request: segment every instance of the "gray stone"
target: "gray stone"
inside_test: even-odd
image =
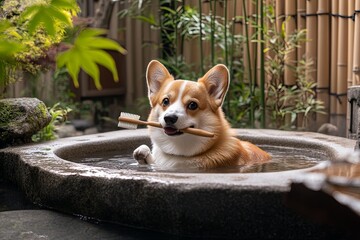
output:
[[[33,202],[67,213],[71,213],[134,227],[181,235],[209,238],[274,239],[325,239],[332,236],[329,229],[310,223],[294,213],[283,205],[284,195],[289,192],[291,181],[301,176],[306,172],[317,167],[299,170],[261,173],[200,173],[157,171],[142,171],[130,169],[113,169],[89,166],[77,163],[76,158],[114,151],[127,154],[141,144],[149,144],[149,139],[145,129],[126,130],[62,139],[45,143],[0,150],[0,176],[18,185]],[[304,151],[320,151],[326,159],[336,159],[345,153],[353,151],[356,141],[348,139],[315,133],[268,130],[243,130],[235,130],[239,138],[258,144],[300,149]]]
[[[86,135],[93,134],[97,134],[98,133],[98,129],[95,127],[90,127],[92,128],[85,129],[84,134]]]
[[[113,230],[104,228],[98,225],[83,221],[75,217],[51,211],[43,210],[19,210],[15,211],[0,212],[0,239],[14,239],[35,240],[66,239],[119,239],[119,237],[123,237]]]
[[[20,143],[25,143],[31,141],[31,136],[40,130],[47,125],[48,125],[51,120],[51,116],[46,107],[44,103],[38,99],[34,98],[9,98],[0,100],[0,147]]]
[[[72,124],[68,124],[66,125],[61,125],[56,127],[56,133],[59,138],[63,138],[72,137],[83,135],[83,132],[81,131],[77,131],[73,125]]]
[[[359,136],[360,130],[359,132],[360,126],[360,86],[352,86],[348,88],[348,92],[349,112],[349,117],[350,119],[348,131],[348,137],[352,139],[357,139],[358,141],[357,148],[358,150],[360,143],[359,145],[360,134]]]
[[[332,124],[328,123],[323,123],[325,124],[322,124],[319,128],[317,132],[319,133],[335,136],[339,136],[339,132],[338,127]]]

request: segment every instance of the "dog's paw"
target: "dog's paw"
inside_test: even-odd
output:
[[[147,158],[151,157],[151,151],[149,147],[145,145],[142,145],[135,149],[133,153],[133,158],[140,164],[148,164]]]

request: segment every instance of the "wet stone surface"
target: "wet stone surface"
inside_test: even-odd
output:
[[[298,170],[260,173],[204,173],[141,171],[130,169],[113,169],[76,163],[66,160],[78,157],[94,156],[98,153],[108,153],[114,150],[128,154],[141,144],[150,144],[146,130],[124,131],[70,138],[39,144],[0,150],[0,175],[8,180],[16,183],[26,192],[26,196],[32,201],[65,213],[86,216],[104,221],[183,236],[208,238],[277,239],[327,239],[333,232],[328,229],[323,229],[303,219],[288,209],[283,204],[284,194],[289,190],[290,181],[312,168]],[[266,130],[238,130],[237,133],[240,138],[260,145],[299,149],[305,152],[309,149],[313,150],[310,155],[318,158],[317,152],[324,153],[326,158],[335,159],[342,153],[353,150],[356,141],[326,136],[320,134]]]

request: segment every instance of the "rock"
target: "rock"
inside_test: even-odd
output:
[[[46,105],[38,99],[34,98],[9,98],[0,100],[0,147],[22,143],[26,143],[31,141],[31,136],[40,130],[47,125],[48,125],[51,120],[51,116],[47,109]]]
[[[56,130],[57,136],[60,138],[72,137],[77,136],[83,135],[83,132],[81,131],[77,131],[73,125],[71,124],[67,124],[69,125],[62,125],[57,127]]]
[[[75,128],[76,130],[83,131],[86,129],[94,126],[94,124],[92,120],[84,119],[74,119],[72,120],[71,121],[71,122]]]
[[[99,133],[98,132],[98,129],[96,127],[92,127],[90,128],[89,128],[84,131],[84,135],[95,134]]]
[[[334,136],[339,136],[339,132],[338,127],[332,124],[328,123],[325,123],[321,125],[317,132],[320,133],[321,133]]]

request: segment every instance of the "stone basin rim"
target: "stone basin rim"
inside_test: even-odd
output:
[[[139,140],[144,139],[148,142],[148,134],[146,129],[140,129],[136,130],[122,130],[105,133],[61,139],[45,143],[24,146],[22,147],[10,148],[12,152],[19,154],[22,160],[30,165],[57,175],[67,176],[76,175],[86,177],[90,177],[112,179],[129,179],[142,181],[143,180],[154,183],[173,184],[184,184],[196,186],[200,184],[211,185],[213,187],[223,185],[236,185],[246,187],[255,188],[267,186],[284,190],[288,189],[290,179],[294,178],[303,172],[318,167],[319,165],[309,168],[279,172],[257,173],[200,173],[154,172],[141,172],[133,170],[119,169],[110,169],[98,167],[93,167],[65,160],[61,157],[72,151],[88,149],[90,146],[96,153],[100,148],[114,149],[114,145],[125,142],[135,144],[131,149],[132,151],[137,145]],[[330,159],[334,159],[354,149],[356,141],[348,139],[330,136],[316,133],[304,132],[292,132],[275,130],[253,129],[235,129],[236,133],[241,139],[250,141],[259,144],[277,145],[281,144],[289,147],[294,146],[302,148],[311,147],[320,151],[326,152]]]

